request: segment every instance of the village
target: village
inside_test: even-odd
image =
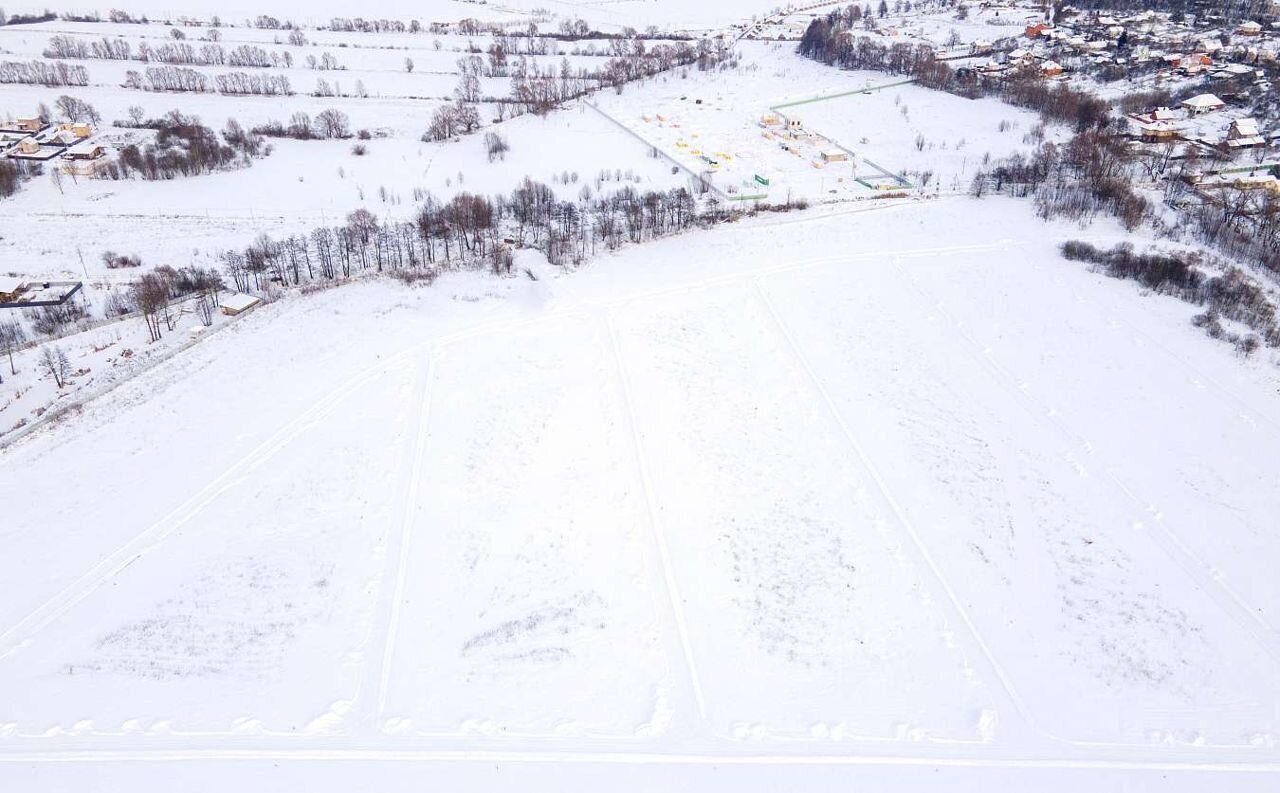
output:
[[[92,139],[95,129],[87,122],[63,122],[56,125],[38,117],[20,117],[0,124],[0,156],[29,163],[50,163],[67,175],[93,177],[106,159],[107,149],[103,144]]]

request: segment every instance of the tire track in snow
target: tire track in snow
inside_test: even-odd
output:
[[[389,368],[407,357],[410,351],[403,351],[348,379],[230,466],[226,470],[191,497],[106,557],[65,588],[0,635],[0,659],[16,651],[34,636],[137,560],[159,548],[176,531],[199,514],[225,492],[236,485],[244,475],[267,461],[301,435],[312,428],[325,416],[363,386],[384,375]]]
[[[380,721],[385,713],[392,675],[392,670],[406,583],[414,529],[420,508],[419,499],[432,399],[440,351],[438,347],[431,354],[420,408],[415,425],[415,438],[413,456],[402,516],[401,529],[397,551],[398,567],[392,595],[387,633],[380,664],[375,720]]]
[[[894,258],[892,264],[925,307],[935,310],[954,327],[957,337],[968,350],[970,355],[988,370],[996,384],[1012,396],[1038,424],[1094,457],[1104,478],[1129,501],[1140,514],[1150,514],[1147,507],[1152,501],[1139,498],[1135,491],[1113,473],[1113,467],[1106,464],[1087,441],[1061,420],[1053,417],[1049,406],[1017,387],[1017,379],[993,359],[954,316]],[[1276,663],[1280,666],[1280,650],[1266,621],[1256,614],[1244,600],[1221,579],[1210,572],[1213,568],[1179,539],[1160,515],[1151,515],[1151,519],[1160,529],[1150,535],[1156,544],[1183,573],[1202,590]],[[1072,745],[1117,747],[1131,745],[1124,743],[1070,739],[1059,736],[1029,720],[1032,728],[1053,740]],[[1239,748],[1220,746],[1211,748]]]
[[[678,584],[665,534],[660,521],[653,495],[653,486],[637,425],[629,377],[623,358],[612,318],[606,314],[605,321],[627,417],[628,429],[631,437],[649,517],[649,522],[662,564],[665,582],[691,686],[700,717],[705,720],[707,715],[702,687],[690,641],[688,627]]]
[[[924,561],[936,583],[941,589],[999,681],[1007,697],[1026,724],[1033,725],[1030,710],[1017,692],[1011,677],[996,657],[961,602],[900,503],[887,486],[886,481],[861,443],[845,421],[830,393],[804,356],[794,336],[782,320],[762,284],[763,278],[756,278],[753,283],[755,293],[763,304],[776,332],[780,335],[791,355],[860,463],[868,473],[898,522],[909,537],[917,552]]]

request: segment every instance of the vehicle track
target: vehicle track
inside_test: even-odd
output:
[[[138,559],[156,550],[181,527],[199,514],[245,475],[264,463],[313,426],[363,386],[383,375],[388,368],[404,360],[409,353],[402,352],[366,369],[335,388],[256,447],[233,463],[221,474],[184,502],[111,553],[56,595],[0,634],[0,659],[8,655]]]
[[[654,490],[635,415],[633,398],[628,373],[620,347],[612,318],[606,315],[605,322],[626,412],[627,426],[635,455],[648,515],[648,520],[661,561],[668,598],[675,621],[685,663],[699,716],[705,720],[707,715],[704,694],[689,636],[689,630],[678,583],[665,534],[653,495]]]

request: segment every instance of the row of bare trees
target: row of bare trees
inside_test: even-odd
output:
[[[0,62],[0,84],[15,84],[40,85],[48,87],[87,86],[89,82],[88,70],[81,65],[62,63],[49,63],[37,60],[27,62],[18,62],[10,61]]]
[[[203,93],[213,91],[226,95],[293,95],[292,86],[287,76],[267,73],[231,72],[215,75],[211,81],[206,74],[192,68],[176,66],[148,67],[143,73],[133,70],[127,72],[123,86],[130,89],[160,92],[193,93]]]
[[[72,35],[60,34],[50,39],[43,53],[45,58],[87,60],[92,59],[132,61],[184,66],[201,66],[228,65],[233,67],[288,68],[293,67],[293,56],[289,51],[271,52],[257,45],[244,44],[228,49],[215,42],[204,43],[198,47],[185,41],[174,41],[153,46],[144,40],[136,48],[123,38],[88,41]]]
[[[699,215],[694,197],[685,189],[641,193],[628,187],[596,200],[561,201],[549,186],[527,179],[508,196],[488,197],[464,192],[443,203],[428,194],[411,220],[382,220],[364,208],[350,213],[343,224],[277,240],[262,234],[246,249],[224,251],[220,256],[226,273],[238,290],[260,290],[270,283],[294,285],[345,278],[366,271],[401,273],[418,271],[432,273],[451,268],[486,266],[497,272],[510,271],[512,247],[529,246],[543,250],[554,264],[583,261],[601,246],[611,249],[684,230],[699,222],[713,220],[715,215]]]
[[[214,310],[218,303],[218,293],[226,287],[221,275],[215,269],[192,266],[178,269],[167,266],[161,266],[140,276],[130,287],[127,299],[129,308],[140,313],[145,320],[151,341],[159,341],[165,330],[173,332],[181,315],[176,302],[193,296],[193,305],[204,327],[212,325]]]

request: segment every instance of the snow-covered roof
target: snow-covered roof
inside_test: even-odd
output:
[[[233,293],[229,295],[224,295],[220,297],[219,302],[222,307],[235,311],[243,311],[261,302],[261,299],[251,295],[243,293]]]
[[[1256,119],[1250,118],[1240,118],[1233,121],[1233,128],[1236,133],[1243,136],[1255,136],[1260,134],[1260,130]]]
[[[1206,93],[1195,96],[1183,101],[1181,105],[1198,109],[1202,109],[1214,107],[1219,107],[1225,104],[1220,98],[1212,94]]]
[[[91,141],[82,141],[67,148],[67,153],[71,155],[90,156],[102,149],[102,144]]]
[[[0,293],[8,294],[15,292],[25,284],[25,280],[17,277],[7,276],[0,276]]]

